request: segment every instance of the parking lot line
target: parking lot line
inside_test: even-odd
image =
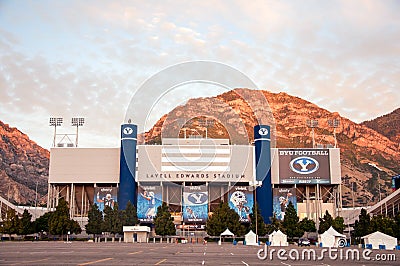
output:
[[[144,251],[138,251],[136,252],[128,253],[129,255],[141,253]]]
[[[49,260],[49,258],[47,258],[43,259],[30,261],[24,261],[12,264],[9,265],[25,265],[31,263],[39,262],[42,261]]]
[[[159,265],[167,260],[168,259],[163,259],[161,260],[155,264],[153,265]]]
[[[96,261],[92,261],[81,264],[78,265],[80,266],[94,264],[100,262],[107,261],[112,259],[114,258],[107,258],[99,260]]]

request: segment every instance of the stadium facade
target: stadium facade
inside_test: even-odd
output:
[[[161,145],[137,145],[137,126],[132,124],[122,124],[121,129],[121,147],[113,148],[65,148],[55,147],[51,148],[50,159],[48,206],[52,208],[56,207],[59,199],[63,197],[69,202],[71,217],[85,219],[92,204],[97,204],[101,210],[107,205],[113,207],[117,201],[120,209],[125,209],[128,200],[136,206],[139,220],[144,224],[152,223],[158,206],[164,202],[168,204],[176,225],[188,225],[203,229],[210,214],[219,206],[220,202],[228,202],[230,207],[236,210],[242,222],[250,222],[249,218],[254,204],[258,202],[263,218],[267,223],[273,214],[279,219],[283,219],[288,201],[292,202],[297,210],[300,219],[306,217],[317,221],[327,210],[336,217],[341,208],[341,189],[340,150],[336,148],[305,148],[301,149],[279,148],[271,148],[271,133],[268,125],[258,125],[254,127],[254,144],[242,145],[231,145],[228,139],[184,138],[164,138]]]

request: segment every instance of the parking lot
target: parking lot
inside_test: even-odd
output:
[[[228,243],[217,245],[216,243],[200,244],[152,243],[122,243],[114,242],[102,243],[74,242],[70,243],[60,242],[19,242],[0,242],[0,265],[278,265],[282,266],[301,265],[376,265],[375,255],[380,254],[395,254],[396,258],[400,256],[400,251],[379,251],[375,250],[370,254],[371,260],[348,260],[344,261],[340,259],[332,260],[326,253],[324,259],[312,261],[306,260],[292,260],[288,257],[290,250],[296,250],[300,252],[305,249],[295,246],[285,247],[287,260],[281,260],[277,258],[277,253],[280,247],[274,247],[276,250],[273,259],[268,258],[264,260],[258,259],[257,252],[265,246],[245,246],[241,244],[235,245]],[[380,261],[378,265],[398,265],[398,261]],[[318,248],[317,255],[322,250]],[[267,252],[271,252],[271,246]]]

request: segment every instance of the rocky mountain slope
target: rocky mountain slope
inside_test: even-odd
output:
[[[385,136],[394,142],[399,144],[400,142],[400,108],[397,109],[390,113],[368,121],[362,122],[362,125],[364,125],[376,131]]]
[[[0,121],[0,195],[11,202],[17,204],[29,204],[34,205],[36,197],[36,186],[37,184],[38,199],[37,204],[39,205],[46,202],[47,187],[49,160],[49,151],[40,147],[27,136],[17,129],[9,126]]]
[[[231,142],[237,144],[253,142],[253,126],[260,120],[264,123],[275,124],[276,147],[312,147],[312,130],[306,123],[308,119],[318,120],[318,127],[314,128],[315,142],[319,145],[334,145],[334,128],[330,126],[329,120],[337,119],[340,123],[335,129],[338,145],[341,150],[341,164],[342,168],[344,205],[352,205],[354,196],[354,206],[361,206],[370,205],[379,199],[378,182],[380,182],[382,196],[390,192],[390,177],[400,172],[399,164],[400,158],[399,145],[390,138],[363,124],[355,123],[337,113],[332,113],[300,98],[291,96],[285,93],[275,93],[245,89],[237,89],[214,97],[206,98],[191,99],[184,105],[179,106],[164,116],[155,124],[153,128],[141,136],[141,141],[150,144],[160,143],[162,137],[183,137],[183,134],[205,135],[206,128],[203,120],[214,120],[207,127],[208,138],[229,138]],[[382,168],[385,172],[379,173],[367,163],[374,163]],[[265,107],[264,97],[268,101],[271,113]]]

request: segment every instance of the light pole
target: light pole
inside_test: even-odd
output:
[[[379,197],[379,201],[380,203],[382,199],[381,197],[381,193],[380,178],[380,172],[382,171],[384,171],[375,164],[373,163],[369,163],[367,164],[378,170],[378,189]],[[383,212],[382,207],[382,203],[381,205],[381,216]]]
[[[256,241],[257,245],[258,243],[258,206],[256,202],[257,200],[257,195],[256,191],[257,187],[262,185],[262,181],[255,181],[253,182],[254,192],[254,203],[255,219]]]
[[[49,126],[53,126],[54,128],[53,145],[54,148],[56,144],[56,137],[57,133],[56,132],[56,128],[62,124],[63,122],[63,118],[61,117],[51,117],[49,120]]]
[[[204,132],[206,133],[205,136],[206,140],[208,137],[208,128],[213,126],[214,125],[214,121],[212,120],[208,120],[207,118],[205,119],[200,119],[199,121],[199,125],[203,127],[205,127],[206,131]]]
[[[333,127],[334,141],[335,141],[334,146],[336,149],[337,147],[336,130],[337,126],[338,128],[340,124],[340,120],[335,118],[336,119],[329,119],[328,121],[328,125],[331,127]]]
[[[36,221],[37,204],[37,192],[38,184],[38,180],[36,181],[35,196],[35,214],[34,217]]]
[[[306,122],[307,126],[311,128],[312,128],[312,134],[313,148],[315,148],[315,143],[314,128],[318,127],[318,120],[310,119],[309,118]]]
[[[85,120],[84,118],[80,117],[75,117],[71,119],[71,125],[76,127],[76,140],[75,147],[78,147],[78,128],[84,124]]]

